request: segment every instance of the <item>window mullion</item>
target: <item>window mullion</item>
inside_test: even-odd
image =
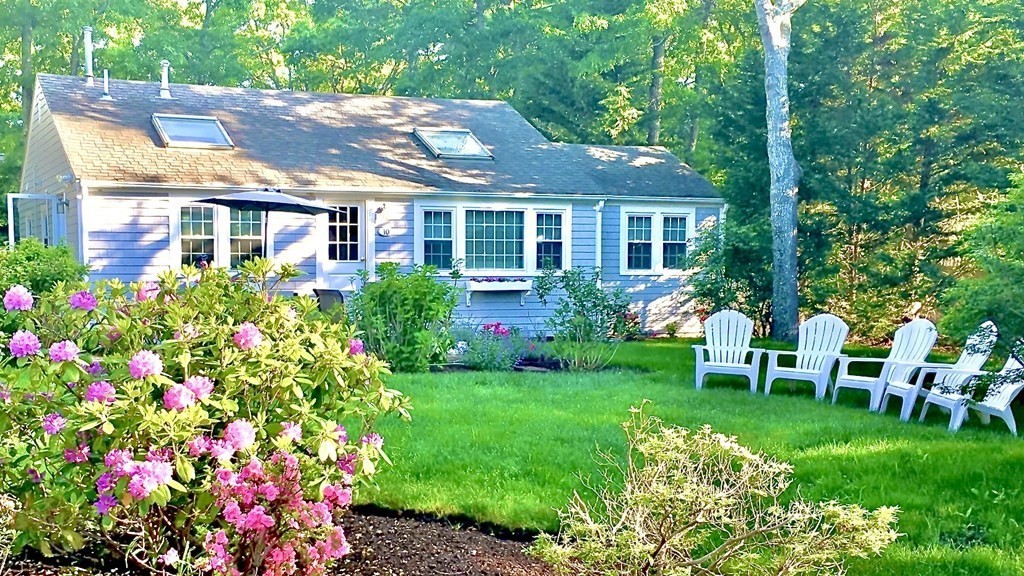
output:
[[[537,243],[538,245],[537,219],[537,211],[531,208],[529,208],[524,211],[524,242],[523,246],[524,260],[524,271],[527,273],[536,273]]]
[[[663,254],[664,214],[657,212],[652,215],[652,271],[656,273],[663,273]]]

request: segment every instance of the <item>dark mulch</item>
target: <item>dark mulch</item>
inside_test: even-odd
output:
[[[519,540],[510,540],[491,535],[473,527],[461,526],[442,520],[384,515],[366,511],[356,511],[345,519],[345,527],[352,551],[335,572],[340,575],[367,576],[549,576],[553,573],[545,564],[524,554],[525,543]],[[125,576],[143,576],[122,567],[115,567],[88,557],[43,559],[32,557],[23,557],[16,560],[11,568],[10,576],[94,576],[113,574]]]

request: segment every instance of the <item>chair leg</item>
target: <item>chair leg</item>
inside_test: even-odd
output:
[[[877,412],[881,403],[883,390],[877,387],[870,390],[871,397],[870,398],[870,403],[869,410],[873,412]]]
[[[924,422],[929,407],[929,403],[926,399],[922,407],[919,417],[919,422]]]
[[[903,403],[901,408],[900,419],[905,422],[909,421],[911,417],[913,409],[916,403],[916,396],[912,393],[911,395],[903,398]]]
[[[1008,406],[1001,414],[1002,419],[1005,421],[1011,432],[1013,436],[1017,437],[1018,433],[1017,428],[1012,410]]]
[[[770,395],[770,392],[773,381],[775,378],[774,372],[769,368],[769,370],[766,376],[764,393],[766,396]]]
[[[695,380],[696,384],[696,389],[701,390],[703,386],[705,375],[706,375],[703,369],[703,366],[698,366],[696,372]]]
[[[966,412],[967,410],[966,405],[958,403],[951,408],[950,417],[949,432],[957,432],[961,427],[967,416]]]
[[[832,400],[832,404],[835,405],[837,400],[838,393],[840,388],[838,384],[835,384],[833,387]]]
[[[880,413],[885,413],[887,409],[889,399],[893,395],[884,392],[880,405],[879,410]]]
[[[989,413],[985,412],[978,412],[979,419],[982,424],[988,426],[991,422],[991,417]]]
[[[750,393],[756,393],[758,388],[758,383],[759,375],[757,370],[755,370],[747,375],[750,382]]]
[[[816,400],[822,400],[825,395],[827,391],[828,381],[828,374],[820,375],[814,382],[815,386],[815,396]]]

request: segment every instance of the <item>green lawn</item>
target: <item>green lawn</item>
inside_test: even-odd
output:
[[[855,563],[851,574],[953,575],[1024,574],[1024,440],[1012,437],[1000,421],[985,429],[974,420],[955,436],[945,430],[949,418],[936,409],[925,424],[898,422],[896,406],[883,416],[867,413],[867,395],[844,391],[839,407],[814,401],[810,384],[776,383],[771,398],[748,393],[745,379],[711,377],[703,391],[694,390],[691,341],[655,341],[625,344],[615,360],[620,369],[593,374],[457,373],[394,376],[391,384],[412,396],[413,423],[385,422],[382,430],[395,465],[378,475],[380,490],[363,492],[362,499],[390,508],[468,517],[512,528],[555,530],[556,511],[581,484],[577,474],[592,473],[595,446],[621,450],[624,441],[619,426],[629,407],[646,398],[653,400],[652,412],[670,423],[690,427],[711,424],[716,431],[736,435],[743,443],[791,462],[796,470],[793,490],[810,499],[833,499],[870,506],[899,505],[901,539],[879,560]]]

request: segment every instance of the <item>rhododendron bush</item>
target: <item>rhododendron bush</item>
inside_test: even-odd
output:
[[[382,438],[371,430],[376,418],[391,412],[407,417],[406,397],[385,386],[386,365],[365,351],[350,327],[322,316],[311,299],[284,300],[271,295],[275,284],[296,276],[294,268],[259,259],[248,263],[234,280],[224,271],[187,269],[129,287],[115,280],[92,287],[60,285],[43,297],[17,285],[4,294],[5,325],[16,327],[0,339],[0,489],[21,501],[15,519],[16,547],[33,546],[48,554],[80,548],[91,538],[99,538],[137,564],[157,570],[253,575],[319,574],[349,550],[338,518],[351,504],[353,488],[371,476],[384,456]]]

